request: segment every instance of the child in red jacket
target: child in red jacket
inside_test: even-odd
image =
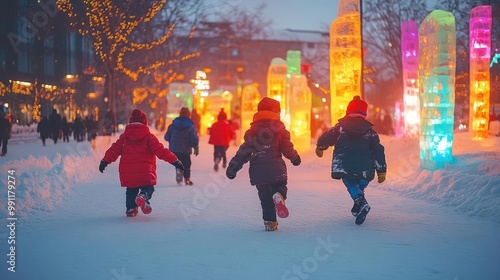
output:
[[[102,174],[107,165],[115,161],[121,156],[119,167],[119,176],[122,187],[126,187],[126,217],[133,217],[137,215],[138,211],[139,206],[144,214],[149,214],[152,210],[149,200],[154,192],[154,186],[157,182],[156,167],[156,160],[155,156],[173,165],[178,169],[185,169],[182,164],[175,155],[160,142],[149,130],[147,116],[139,109],[134,109],[123,134],[121,134],[118,140],[112,144],[105,154],[99,165],[99,170]]]
[[[235,133],[232,127],[227,120],[227,116],[225,112],[221,109],[218,116],[218,121],[214,123],[211,127],[209,131],[210,136],[209,139],[209,144],[214,145],[214,170],[218,172],[219,164],[222,160],[222,167],[226,169],[227,161],[226,152],[229,146],[231,140],[235,139]]]

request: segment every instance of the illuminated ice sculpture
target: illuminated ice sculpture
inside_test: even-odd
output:
[[[456,34],[455,19],[452,13],[440,10],[433,10],[424,20],[419,29],[419,70],[420,114],[421,119],[420,136],[420,168],[433,170],[443,168],[445,164],[452,161],[452,151],[454,120],[455,94],[456,44]]]
[[[332,23],[330,27],[330,82],[331,112],[331,123],[336,124],[337,120],[345,116],[345,113],[348,103],[357,95],[361,96],[361,75],[362,65],[361,58],[362,54],[361,47],[361,26],[358,0],[340,0],[338,17]]]
[[[416,21],[404,21],[401,26],[401,42],[403,77],[403,105],[404,135],[411,137],[418,137],[420,122],[420,107],[419,100],[418,77],[418,26]]]
[[[490,98],[490,71],[491,37],[491,33],[492,19],[491,14],[492,10],[491,6],[479,6],[472,9],[470,16],[470,25],[469,23],[470,33],[470,96],[469,119],[469,131],[471,132],[473,139],[482,139],[487,137],[488,133]]]
[[[261,100],[261,95],[257,88],[252,84],[243,87],[241,94],[241,125],[240,129],[241,133],[241,142],[245,141],[244,140],[244,132],[250,128],[250,125],[253,120],[253,116],[257,111],[258,104]]]
[[[294,146],[299,152],[303,152],[309,150],[311,145],[311,131],[310,127],[311,117],[311,101],[312,103],[311,91],[308,85],[306,76],[302,75],[296,75],[292,73],[290,77],[289,86],[290,91],[288,99],[290,122],[289,131],[290,129],[291,139],[294,144]]]
[[[279,101],[281,106],[281,117],[283,118],[285,114],[287,89],[288,81],[287,75],[288,67],[287,63],[284,59],[280,58],[273,58],[268,69],[267,82],[267,97],[272,98]]]

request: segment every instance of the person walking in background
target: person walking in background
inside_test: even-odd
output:
[[[45,146],[46,140],[46,139],[51,137],[50,127],[49,122],[49,120],[44,116],[37,126],[37,132],[41,133],[40,134],[40,137],[42,141],[43,146]]]
[[[96,138],[98,130],[98,125],[96,121],[95,122],[94,117],[95,116],[91,115],[87,117],[86,116],[84,125],[87,132],[87,139],[91,144],[92,149],[95,149],[96,147]]]
[[[115,161],[120,157],[119,170],[119,174],[121,186],[126,188],[126,217],[135,217],[138,213],[139,206],[144,214],[150,214],[152,210],[150,202],[157,181],[156,166],[156,157],[173,165],[178,169],[183,170],[183,165],[173,153],[163,146],[156,137],[149,130],[147,116],[139,109],[134,109],[131,114],[129,119],[129,123],[125,128],[125,130],[106,152],[98,167],[101,174],[109,164]]]
[[[264,221],[264,227],[266,231],[274,231],[278,229],[278,224],[276,214],[281,218],[286,218],[290,214],[285,204],[287,196],[287,168],[282,156],[290,160],[294,166],[300,165],[301,159],[293,144],[290,140],[290,133],[285,127],[280,118],[280,103],[272,98],[265,97],[258,103],[258,111],[254,114],[252,122],[249,129],[244,133],[244,141],[239,148],[236,154],[230,161],[226,170],[226,176],[230,179],[234,179],[237,173],[246,162],[250,162],[249,170],[250,184],[256,186],[261,203],[262,211],[262,217]]]
[[[182,107],[180,111],[179,117],[175,118],[168,127],[164,138],[169,144],[169,149],[177,156],[184,166],[184,171],[180,170],[177,170],[176,175],[176,180],[178,184],[181,184],[183,177],[186,185],[193,185],[191,178],[191,155],[193,152],[196,157],[199,153],[199,139],[198,132],[193,122],[190,118],[190,110],[186,107]]]
[[[49,117],[49,125],[51,133],[51,136],[54,142],[56,145],[59,138],[61,126],[61,116],[58,114],[56,109],[53,109],[52,112]]]
[[[365,189],[373,179],[376,171],[378,175],[378,182],[381,183],[385,181],[386,175],[386,164],[384,147],[380,142],[379,136],[373,128],[373,124],[366,120],[368,104],[356,95],[348,105],[345,117],[338,120],[337,124],[321,135],[317,142],[316,153],[317,157],[322,157],[324,152],[331,146],[335,146],[332,161],[331,177],[334,179],[341,179],[354,202],[351,212],[356,218],[355,223],[360,226],[365,220],[367,215],[371,208],[365,198]]]
[[[63,117],[61,120],[61,129],[63,137],[63,142],[69,142],[70,125],[67,121],[66,117]]]
[[[0,108],[0,137],[1,155],[2,157],[6,155],[7,151],[8,140],[10,139],[12,125],[8,118],[7,113],[7,108],[6,108],[2,105]]]
[[[231,140],[235,138],[235,133],[229,122],[228,122],[226,113],[222,109],[217,117],[218,121],[213,124],[209,131],[209,144],[214,145],[214,170],[218,172],[219,164],[222,160],[222,167],[226,169],[227,163],[226,152],[229,146]]]
[[[80,116],[77,116],[73,123],[73,127],[74,139],[78,142],[80,142],[84,140],[84,132],[85,128],[82,120]]]

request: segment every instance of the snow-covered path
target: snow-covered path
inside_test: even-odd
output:
[[[279,220],[279,231],[265,232],[262,225],[260,205],[255,188],[249,185],[246,165],[235,180],[227,180],[223,172],[216,173],[211,169],[212,146],[204,144],[198,157],[194,158],[192,176],[195,186],[176,186],[173,167],[158,161],[159,181],[152,199],[153,213],[147,216],[140,213],[138,217],[127,219],[124,214],[125,189],[119,187],[117,162],[109,166],[103,175],[99,173],[90,181],[73,187],[62,203],[50,212],[36,212],[18,220],[16,231],[16,273],[7,272],[6,264],[0,272],[0,279],[149,279],[380,279],[496,279],[500,273],[500,243],[497,234],[500,229],[500,223],[469,217],[448,207],[402,196],[373,186],[367,190],[367,199],[373,208],[362,226],[356,226],[350,212],[352,202],[340,181],[331,180],[329,176],[330,160],[314,158],[313,152],[303,155],[303,164],[298,167],[289,166],[289,190],[287,204],[290,210],[290,218]],[[81,172],[97,169],[97,166],[82,166]],[[229,158],[235,153],[236,147],[228,149]],[[7,249],[1,249],[5,259]],[[6,248],[6,242],[2,240],[2,248]]]

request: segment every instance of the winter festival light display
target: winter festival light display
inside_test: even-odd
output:
[[[250,128],[250,124],[253,120],[253,116],[257,111],[257,106],[261,99],[261,95],[257,88],[252,84],[251,85],[247,85],[243,87],[241,94],[241,124],[240,131],[242,131],[241,136],[241,142],[243,142],[244,132]]]
[[[419,132],[420,122],[420,108],[418,82],[418,26],[416,21],[404,21],[401,26],[401,47],[402,55],[403,77],[403,103],[404,135],[411,137],[417,137]]]
[[[193,109],[193,98],[194,88],[191,83],[184,83],[176,82],[169,85],[169,91],[166,97],[168,100],[168,109],[167,118],[174,119],[172,118],[178,117],[181,107],[188,107],[190,110]]]
[[[311,102],[312,100],[310,87],[309,89],[306,76],[291,74],[289,85],[290,92],[288,100],[289,107],[291,139],[297,151],[301,152],[309,150],[311,145],[311,133],[310,129],[311,113]]]
[[[490,71],[489,62],[491,50],[491,27],[492,23],[491,12],[491,6],[479,6],[472,9],[470,17],[469,32],[470,30],[470,96],[469,119],[469,128],[472,135],[473,139],[482,139],[487,137],[488,133],[490,98]]]
[[[452,147],[453,139],[455,95],[454,89],[455,83],[456,53],[456,34],[455,19],[452,13],[440,10],[433,10],[422,23],[419,30],[419,81],[421,126],[420,131],[420,168],[433,170],[443,168],[444,164],[452,161]]]
[[[340,0],[338,18],[333,21],[330,27],[330,79],[331,113],[331,121],[334,125],[338,119],[344,117],[348,103],[357,95],[361,95],[361,72],[362,68],[361,33],[361,26],[358,0]]]
[[[286,62],[288,66],[287,73],[287,74],[292,75],[290,74],[300,75],[301,73],[301,51],[299,50],[288,50],[287,53],[286,58]]]
[[[267,82],[267,97],[280,101],[281,105],[281,117],[284,117],[285,113],[285,108],[284,104],[286,104],[287,100],[286,98],[288,81],[287,76],[288,67],[287,63],[284,59],[280,58],[273,58],[268,69]]]

